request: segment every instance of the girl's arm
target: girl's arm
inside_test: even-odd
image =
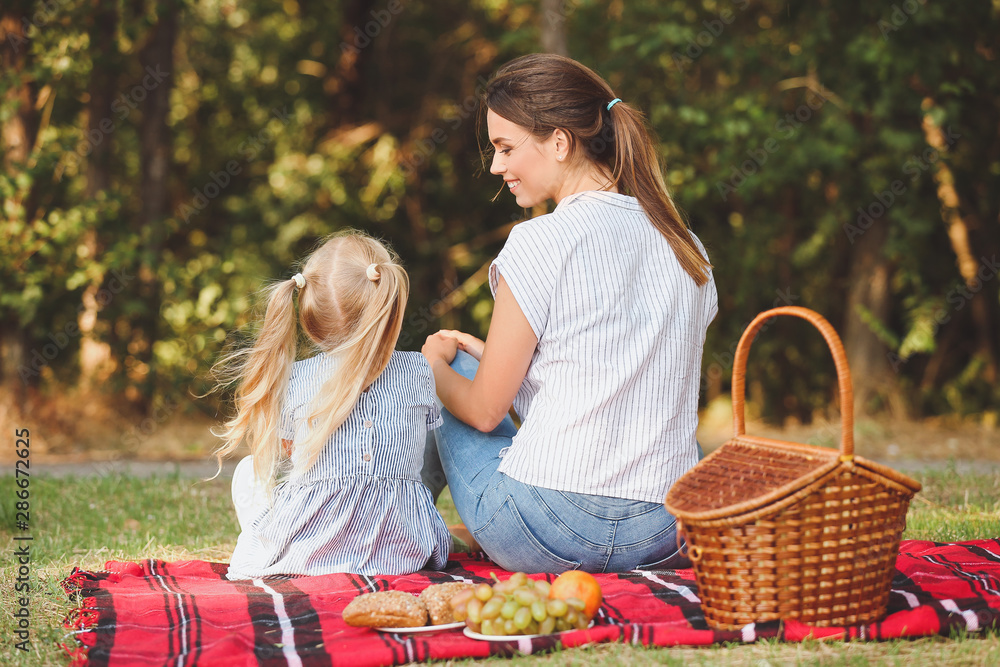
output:
[[[494,310],[489,331],[475,379],[470,381],[449,368],[459,346],[455,336],[447,333],[440,333],[429,336],[422,350],[433,371],[438,395],[443,404],[455,417],[483,432],[492,431],[508,412],[526,374],[537,344],[537,338],[501,274],[498,280]]]
[[[454,330],[442,330],[437,333],[442,336],[455,339],[458,345],[458,349],[464,351],[474,357],[477,361],[481,361],[483,351],[485,346],[485,342],[470,334]]]

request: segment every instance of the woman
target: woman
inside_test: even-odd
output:
[[[459,515],[479,544],[495,562],[509,570],[556,572],[577,568],[597,573],[687,566],[678,551],[674,520],[661,505],[667,490],[699,458],[695,436],[701,359],[706,330],[717,311],[717,296],[706,254],[698,239],[687,230],[667,192],[653,142],[638,111],[616,98],[606,82],[585,66],[562,56],[539,54],[518,58],[499,69],[485,91],[486,120],[494,155],[490,172],[499,176],[525,209],[552,199],[558,204],[554,212],[517,225],[489,271],[495,306],[486,342],[461,332],[445,331],[429,336],[422,350],[432,367],[445,422],[436,433],[437,452]],[[434,490],[434,450],[429,446],[424,478]],[[523,422],[518,431],[507,414],[512,404]]]

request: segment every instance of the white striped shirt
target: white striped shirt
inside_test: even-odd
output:
[[[273,506],[263,508],[238,540],[227,576],[233,580],[281,574],[309,575],[342,572],[374,575],[407,574],[425,567],[441,569],[448,558],[451,536],[420,476],[427,431],[441,425],[431,370],[421,353],[395,351],[383,373],[360,398],[344,424],[332,434],[312,467],[302,475],[280,483],[275,489]],[[281,438],[302,440],[310,403],[339,364],[332,355],[321,354],[294,364],[282,411]]]
[[[702,352],[707,328],[719,310],[714,278],[700,288],[682,268],[665,238],[652,225],[635,198],[615,193],[588,191],[565,197],[554,212],[516,225],[490,269],[490,287],[495,294],[499,274],[503,276],[539,341],[514,405],[523,422],[498,470],[521,482],[552,489],[661,503],[672,483],[698,460],[695,438]]]

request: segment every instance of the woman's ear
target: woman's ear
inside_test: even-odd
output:
[[[560,161],[564,161],[569,158],[571,152],[573,147],[573,139],[571,135],[561,128],[555,128],[552,134],[556,159]]]

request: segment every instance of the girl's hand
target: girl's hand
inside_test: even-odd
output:
[[[469,334],[455,330],[441,330],[436,334],[452,338],[458,343],[458,348],[474,357],[477,361],[481,361],[481,359],[485,345],[484,341]]]
[[[428,361],[432,368],[437,360],[443,361],[449,365],[453,361],[458,349],[458,343],[453,337],[445,336],[440,332],[428,336],[421,350],[422,353]]]

